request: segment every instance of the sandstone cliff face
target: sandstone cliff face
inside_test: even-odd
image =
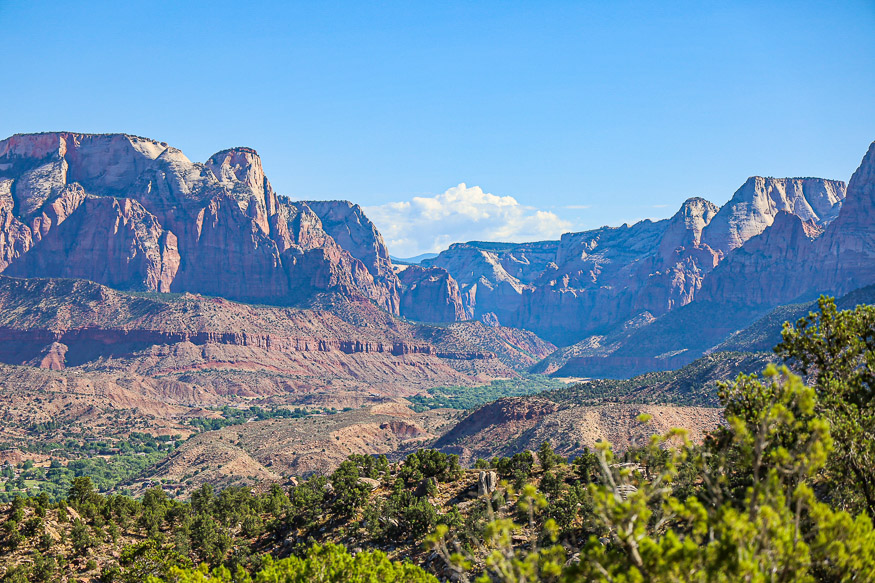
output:
[[[555,343],[570,344],[588,334],[623,322],[643,313],[659,315],[690,302],[699,288],[704,277],[716,264],[718,255],[708,246],[700,242],[703,229],[716,214],[716,207],[703,199],[695,198],[687,201],[671,219],[654,222],[647,220],[632,225],[563,235],[558,248],[555,264],[546,269],[533,288],[524,293],[521,307],[511,325],[528,327]]]
[[[782,214],[795,217],[804,224],[800,235],[786,216],[765,241],[754,244],[751,252],[735,259],[721,274],[747,272],[749,278],[761,254],[763,265],[776,266],[790,262],[788,254],[804,247],[838,215],[846,194],[843,182],[812,178],[776,178],[750,177],[722,209],[702,198],[689,198],[672,218],[562,235],[561,241],[525,244],[459,243],[424,264],[444,267],[459,283],[467,316],[529,329],[554,342],[568,345],[592,334],[599,334],[642,316],[654,318],[694,301],[713,270],[747,242],[764,233]],[[757,292],[763,299],[777,291],[774,281]],[[706,295],[710,301],[717,301],[714,284]],[[746,259],[751,266],[739,267]]]
[[[823,236],[818,239],[814,254],[803,259],[807,264],[810,279],[823,278],[836,293],[844,293],[875,282],[875,141],[870,146],[859,167],[852,177],[848,185],[846,202],[835,220],[827,226]]]
[[[675,368],[713,349],[731,334],[746,327],[778,306],[810,301],[823,293],[839,296],[850,291],[875,283],[875,210],[875,147],[874,143],[849,183],[846,197],[837,217],[827,224],[821,207],[816,221],[809,212],[776,211],[769,225],[728,253],[711,249],[716,267],[704,271],[700,288],[689,303],[630,331],[614,326],[555,354],[546,370],[556,370],[554,366],[565,364],[556,374],[575,374],[589,376],[627,377],[631,373]],[[708,251],[707,234],[717,220],[716,215],[704,229],[698,246],[698,252]],[[759,214],[746,224],[755,224],[767,215]],[[814,203],[801,208],[819,209]]]
[[[745,302],[756,305],[772,306],[797,300],[814,298],[823,293],[841,295],[875,282],[875,142],[848,184],[846,196],[837,217],[825,226],[823,220],[806,219],[811,213],[797,213],[777,212],[772,225],[731,253],[707,279],[700,295],[703,301],[732,302]],[[821,193],[821,210],[831,201],[827,183],[814,191]],[[816,201],[816,196],[807,198]]]
[[[381,235],[374,224],[367,218],[359,205],[344,201],[308,201],[304,204],[314,211],[321,221],[322,227],[341,247],[363,263],[377,284],[373,289],[378,292],[377,297],[370,297],[380,305],[386,306],[390,312],[398,314],[400,298],[399,293],[400,284],[392,266],[388,250]]]
[[[397,282],[390,270],[384,244],[374,239],[375,257],[361,253],[363,239],[352,236],[342,240],[353,249],[347,250],[324,229],[319,217],[307,204],[280,199],[272,189],[255,150],[239,147],[214,154],[205,164],[192,163],[182,152],[158,141],[121,134],[105,135],[49,133],[14,136],[0,142],[0,271],[17,275],[85,278],[124,289],[205,293],[239,299],[283,303],[297,302],[318,291],[333,291],[370,298],[393,314],[398,310]],[[333,221],[332,228],[340,235],[340,223],[347,219],[365,223],[362,212],[331,211],[331,203],[324,203],[319,210]]]
[[[399,278],[402,291],[401,300],[401,315],[409,319],[426,322],[454,322],[467,319],[463,307],[458,285],[445,269],[434,267],[422,267],[418,265],[411,265],[400,271]]]
[[[559,242],[546,241],[520,244],[472,242],[454,244],[435,258],[423,260],[422,265],[440,267],[449,271],[458,282],[462,295],[466,318],[502,323],[510,322],[521,304],[523,290],[539,277],[548,264],[554,260]]]
[[[721,209],[706,228],[703,237],[707,244],[724,255],[744,244],[747,240],[761,233],[772,223],[779,212],[793,213],[802,220],[821,225],[829,224],[838,214],[847,189],[843,182],[816,178],[788,178],[782,179],[758,177],[751,177],[745,183]]]
[[[707,277],[698,296],[699,300],[723,303],[748,303],[754,305],[776,305],[806,298],[817,286],[817,282],[807,281],[802,275],[801,258],[813,255],[814,241],[823,231],[816,224],[786,212],[780,212],[775,217],[772,225],[737,249]]]
[[[76,277],[98,281],[120,289],[148,289],[168,293],[180,264],[176,235],[163,229],[157,219],[134,200],[126,199],[82,197],[68,218],[51,206],[32,222],[35,227],[31,233],[36,240],[25,261],[13,261],[3,273],[23,277],[37,277],[47,273],[60,277]],[[72,188],[73,193],[65,192],[75,198],[82,192]],[[55,205],[71,202],[69,198],[55,201]]]

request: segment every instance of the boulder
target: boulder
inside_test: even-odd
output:
[[[478,478],[478,496],[487,496],[492,494],[496,490],[498,483],[498,476],[496,471],[492,470],[480,471]]]

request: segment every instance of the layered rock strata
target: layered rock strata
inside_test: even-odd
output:
[[[203,164],[190,162],[181,151],[158,141],[121,134],[97,135],[62,132],[14,136],[0,142],[0,272],[18,276],[81,277],[119,288],[169,292],[196,292],[242,300],[292,304],[323,290],[372,299],[392,314],[398,312],[398,291],[381,239],[373,244],[377,258],[361,254],[354,235],[343,239],[352,251],[346,249],[326,231],[318,215],[308,204],[278,197],[265,175],[256,151],[246,147],[220,151]],[[325,202],[318,206],[340,238],[337,222],[349,224],[357,211],[340,202],[336,212]]]

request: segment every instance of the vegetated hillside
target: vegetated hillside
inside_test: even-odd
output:
[[[413,405],[413,410],[420,411],[439,408],[450,408],[464,410],[471,410],[503,397],[509,397],[530,395],[566,386],[567,382],[542,375],[528,375],[519,379],[494,380],[490,384],[473,387],[458,386],[454,387],[436,387],[432,389],[428,389],[424,395],[417,395],[406,398]]]
[[[400,403],[387,403],[372,407],[294,419],[274,419],[244,423],[200,434],[186,441],[164,460],[123,486],[140,493],[152,485],[160,484],[169,494],[184,499],[204,483],[221,488],[233,485],[261,488],[270,483],[286,484],[291,478],[333,472],[350,454],[371,455],[386,455],[391,459],[396,459],[417,448],[427,446],[456,422],[461,412],[447,409],[416,413]]]
[[[532,369],[536,372],[550,373],[554,376],[569,377],[624,379],[650,371],[669,371],[687,365],[711,350],[729,335],[749,325],[768,311],[768,306],[745,304],[718,304],[699,301],[684,306],[655,319],[646,314],[601,336],[592,337],[556,353]]]
[[[744,329],[734,334],[717,346],[716,350],[737,351],[753,351],[770,350],[781,341],[781,331],[784,322],[794,323],[799,319],[817,310],[817,301],[785,305],[776,308],[771,312]],[[842,309],[852,309],[858,305],[875,303],[875,286],[868,286],[856,290],[836,299],[836,305]]]
[[[535,395],[501,399],[478,408],[434,443],[442,450],[459,454],[465,464],[479,457],[488,458],[492,455],[510,455],[535,448],[543,441],[550,441],[556,450],[564,455],[577,455],[600,440],[608,441],[622,451],[649,435],[675,427],[687,429],[695,442],[721,423],[723,418],[717,392],[717,382],[732,380],[740,374],[759,373],[777,357],[770,353],[737,353],[721,352],[705,356],[676,371],[649,373],[624,380],[593,380],[544,391]],[[636,418],[642,413],[653,415],[651,425],[643,432]]]
[[[543,516],[516,534],[512,545],[521,548],[536,535],[546,517],[556,517],[564,541],[573,551],[591,528],[592,503],[585,485],[595,477],[588,465],[573,465],[550,452],[537,458],[530,453],[511,459],[496,460],[494,468],[467,470],[460,468],[455,457],[431,450],[419,450],[400,463],[365,455],[353,455],[336,471],[284,486],[265,483],[260,491],[232,486],[218,492],[207,486],[199,488],[188,503],[168,498],[160,488],[150,488],[141,499],[96,494],[87,479],[77,479],[67,498],[54,504],[43,498],[22,499],[0,506],[0,578],[25,577],[38,581],[144,581],[149,574],[170,581],[170,568],[199,564],[256,570],[265,564],[266,554],[274,559],[305,554],[314,542],[343,545],[354,553],[384,552],[390,559],[414,564],[445,580],[454,573],[445,560],[422,544],[439,525],[450,527],[457,538],[474,552],[472,568],[479,572],[485,568],[486,548],[479,548],[486,525],[495,518],[516,519],[525,501],[511,487],[527,482],[551,494],[552,501]]]
[[[367,395],[411,395],[433,386],[477,384],[495,378],[512,378],[554,348],[528,332],[486,327],[476,322],[437,328],[398,319],[365,300],[357,300],[338,295],[315,296],[306,308],[261,306],[190,294],[177,295],[124,293],[84,280],[20,279],[0,277],[0,362],[104,372],[134,372],[139,375],[180,381],[214,394],[248,399],[265,398],[286,404],[307,401],[317,394],[335,398],[338,408],[354,404]]]
[[[0,416],[0,467],[4,468],[0,482],[0,502],[20,495],[46,493],[54,499],[66,493],[74,476],[89,476],[103,492],[125,490],[124,483],[137,477],[195,434],[217,428],[272,418],[300,418],[312,415],[331,415],[337,411],[318,403],[292,409],[268,405],[261,407],[232,396],[222,395],[172,379],[151,378],[123,372],[101,373],[70,369],[59,371],[27,366],[0,365],[0,396],[3,406]],[[243,476],[245,468],[236,468]]]
[[[502,398],[475,410],[434,443],[434,447],[446,452],[458,454],[464,464],[472,463],[479,458],[489,459],[496,455],[506,456],[537,448],[542,442],[549,441],[558,453],[574,457],[592,449],[599,441],[611,442],[620,452],[642,444],[652,435],[677,427],[685,428],[694,442],[699,442],[722,422],[722,408],[619,404],[589,405],[561,404],[542,397]],[[641,414],[652,415],[650,425],[643,426],[638,419]]]
[[[761,372],[769,362],[776,362],[777,358],[772,352],[730,352],[722,351],[706,355],[675,371],[652,372],[622,380],[596,379],[542,393],[538,396],[563,404],[574,404],[583,405],[613,403],[660,404],[672,405],[718,407],[717,382],[731,380],[740,374],[749,374]]]
[[[136,430],[146,430],[155,435],[183,434],[187,436],[193,430],[182,425],[187,418],[204,413],[201,408],[223,404],[228,400],[205,390],[170,379],[154,379],[130,373],[97,373],[68,370],[58,371],[28,366],[0,365],[0,394],[3,400],[2,423],[0,427],[0,443],[7,440],[10,444],[35,440],[50,443],[58,432],[74,430],[88,431],[89,436],[111,437],[116,434]]]

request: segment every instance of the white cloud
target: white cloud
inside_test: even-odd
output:
[[[468,187],[463,183],[433,197],[414,197],[408,201],[395,202],[365,208],[366,215],[378,226],[393,256],[407,257],[428,252],[437,252],[446,248],[452,243],[476,240],[522,242],[557,238],[572,227],[571,223],[550,212],[519,204],[513,197],[488,194],[479,187]]]

